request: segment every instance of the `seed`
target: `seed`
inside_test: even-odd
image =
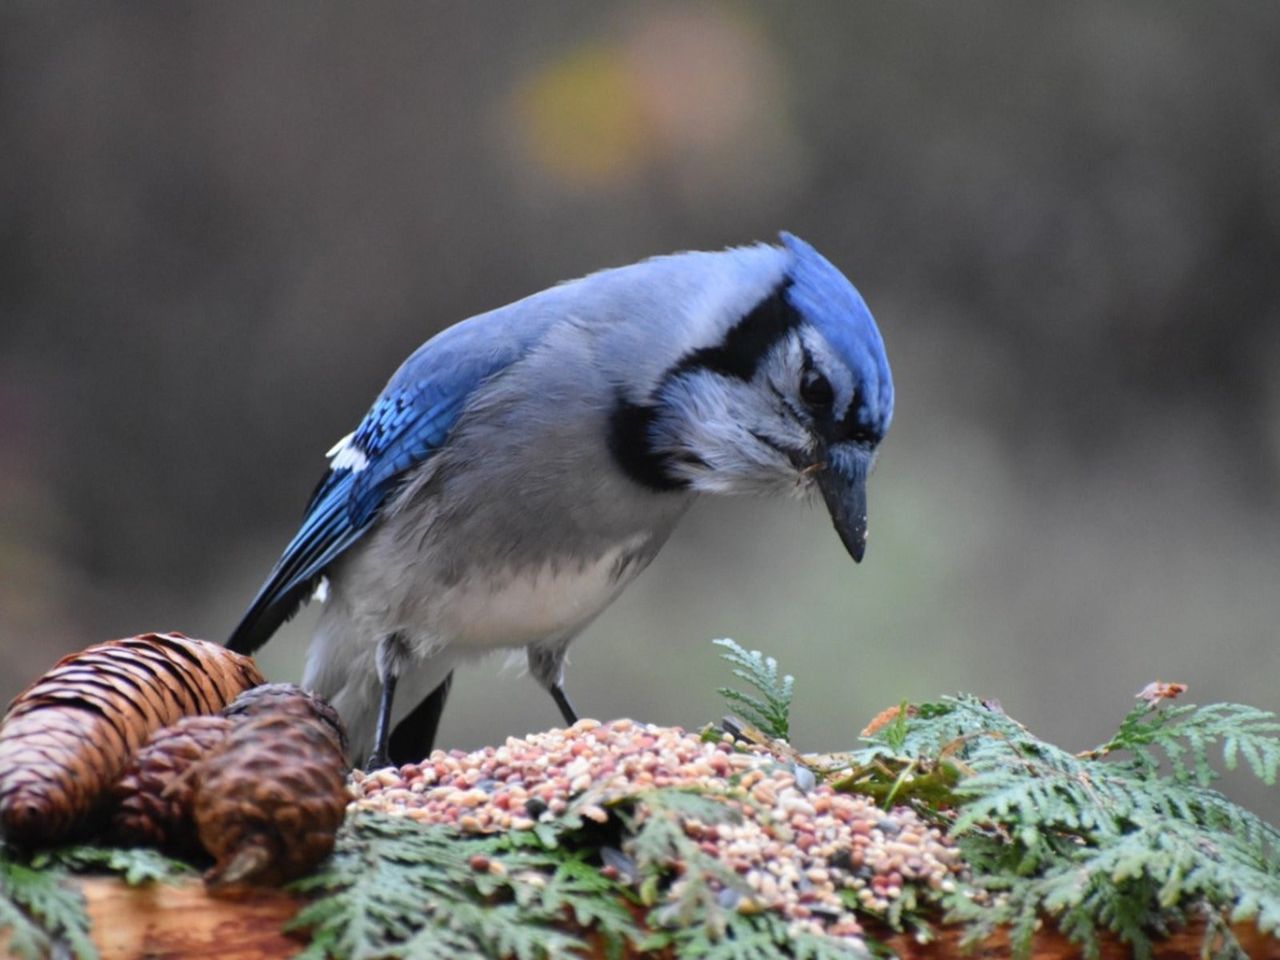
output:
[[[593,804],[589,804],[578,809],[582,816],[597,823],[603,824],[608,822],[609,814],[600,806]]]
[[[703,856],[715,859],[744,880],[755,895],[743,898],[733,886],[719,891],[726,909],[779,910],[791,930],[856,938],[861,929],[842,901],[840,891],[848,889],[869,909],[884,910],[909,881],[929,890],[954,890],[961,870],[956,853],[939,831],[906,810],[884,811],[862,797],[836,793],[802,765],[781,766],[766,750],[737,746],[725,739],[709,744],[680,730],[620,721],[605,725],[586,720],[566,730],[535,734],[470,753],[437,751],[423,763],[352,775],[349,788],[355,808],[399,813],[425,823],[451,824],[467,833],[533,829],[537,821],[552,823],[569,809],[571,798],[586,793],[589,798],[574,808],[586,821],[608,823],[608,805],[660,785],[705,790],[722,798],[739,820],[710,823],[691,818],[678,824]],[[680,862],[668,866],[678,879],[665,890],[670,905],[692,878]],[[637,883],[633,866],[625,870],[606,858],[604,873],[625,884]],[[520,882],[544,885],[545,875],[529,871]],[[484,856],[482,869],[502,870],[501,862]],[[624,844],[619,862],[633,864]],[[646,816],[642,799],[636,814]]]

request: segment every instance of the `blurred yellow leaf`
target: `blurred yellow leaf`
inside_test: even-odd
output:
[[[642,105],[620,50],[605,46],[591,46],[551,63],[529,77],[516,91],[516,103],[524,143],[531,156],[548,171],[569,182],[592,187],[612,185],[635,177],[648,163],[649,140]]]

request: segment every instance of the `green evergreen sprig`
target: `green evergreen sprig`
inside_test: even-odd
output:
[[[79,844],[39,852],[32,857],[31,864],[37,869],[52,866],[61,867],[72,873],[110,873],[118,875],[130,886],[139,886],[157,882],[165,882],[195,875],[195,870],[188,864],[149,848],[122,848],[106,847],[89,844]]]
[[[89,923],[82,895],[64,882],[66,877],[62,871],[38,869],[0,854],[0,933],[9,936],[8,949],[25,960],[35,960],[52,955],[56,944],[79,960],[96,960],[98,954],[89,937]]]
[[[8,936],[8,951],[24,960],[39,960],[44,957],[69,954],[79,960],[97,960],[98,953],[89,936],[89,920],[83,895],[68,882],[70,873],[93,871],[118,873],[129,885],[139,885],[192,872],[188,866],[153,851],[142,849],[118,849],[81,845],[40,852],[26,859],[0,843],[0,936]]]
[[[1136,707],[1124,718],[1116,735],[1106,743],[1082,755],[1089,759],[1099,759],[1118,752],[1129,754],[1128,767],[1138,773],[1149,774],[1160,768],[1162,759],[1168,766],[1170,777],[1178,782],[1208,786],[1218,775],[1211,762],[1214,745],[1221,744],[1222,765],[1228,770],[1236,769],[1242,756],[1255,777],[1269,785],[1275,784],[1280,770],[1280,723],[1275,714],[1253,707],[1234,704],[1150,706],[1143,704]]]
[[[639,933],[625,905],[624,887],[583,863],[582,855],[571,851],[508,843],[502,836],[468,837],[444,825],[421,825],[409,818],[366,812],[348,817],[333,856],[318,873],[293,885],[296,891],[318,897],[290,922],[289,929],[310,931],[310,944],[300,957],[380,958],[393,957],[484,958],[503,956],[527,960],[562,957],[587,946],[583,936],[564,930],[568,916],[584,931],[590,929],[616,951],[625,940],[639,940]]]
[[[795,679],[790,675],[780,675],[776,659],[755,650],[748,651],[731,639],[725,638],[712,642],[728,651],[720,656],[734,666],[733,674],[746,682],[761,695],[756,696],[728,687],[720,687],[717,692],[746,720],[771,737],[787,741],[790,735],[789,718]]]
[[[1047,916],[1090,957],[1098,955],[1100,931],[1109,931],[1129,945],[1137,957],[1150,956],[1154,936],[1194,915],[1213,917],[1206,931],[1206,956],[1231,957],[1239,951],[1227,924],[1248,921],[1266,933],[1280,932],[1280,832],[1209,786],[1218,775],[1214,760],[1231,769],[1240,756],[1263,782],[1274,783],[1280,763],[1280,724],[1272,713],[1235,705],[1135,707],[1123,720],[1115,736],[1099,747],[1076,755],[1039,739],[993,704],[963,696],[906,710],[906,732],[872,738],[870,745],[852,755],[853,767],[839,785],[882,796],[891,783],[900,799],[950,830],[973,874],[973,885],[948,898],[949,917],[970,923],[969,940],[977,943],[998,927],[1009,927],[1016,955],[1028,957],[1037,924]]]

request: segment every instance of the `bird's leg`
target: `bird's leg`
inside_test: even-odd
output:
[[[444,707],[450,691],[453,675],[452,670],[429,696],[424,699],[414,710],[400,721],[391,735],[389,743],[389,757],[391,762],[399,765],[420,761],[432,751]]]
[[[382,680],[380,701],[373,749],[366,764],[366,770],[372,771],[388,765],[388,749],[390,718],[397,677],[390,674]]]
[[[527,656],[530,671],[540,684],[550,693],[566,724],[570,726],[577,722],[578,714],[564,692],[563,679],[567,645],[551,646],[540,646],[532,645],[527,648]]]
[[[376,659],[377,670],[381,684],[381,693],[373,747],[366,766],[367,771],[388,766],[388,751],[391,729],[391,718],[395,689],[406,650],[404,642],[398,634],[392,634],[379,641]]]
[[[577,712],[568,698],[561,684],[556,683],[547,688],[560,711],[567,726],[571,726],[579,720]]]

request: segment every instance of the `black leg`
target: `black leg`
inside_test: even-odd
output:
[[[577,712],[567,697],[561,685],[557,683],[549,686],[548,690],[560,711],[567,726],[571,726],[579,720]]]
[[[453,675],[451,671],[434,691],[397,725],[391,735],[389,743],[389,756],[392,763],[399,765],[418,762],[430,754],[433,748],[443,710],[450,691]]]
[[[366,770],[375,770],[388,765],[388,744],[392,707],[397,678],[396,673],[389,673],[383,681],[373,749],[366,766]]]

